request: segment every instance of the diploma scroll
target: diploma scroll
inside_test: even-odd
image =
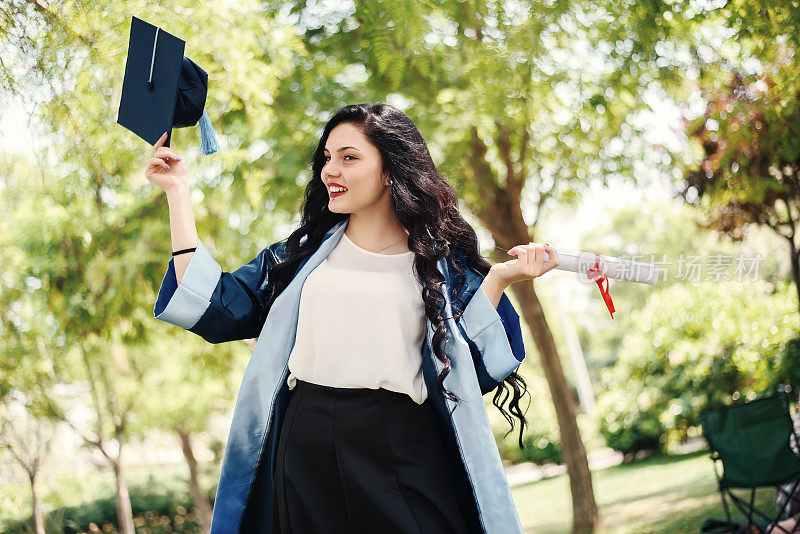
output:
[[[642,283],[653,285],[657,282],[659,272],[656,265],[647,263],[623,259],[586,252],[572,250],[556,247],[559,257],[559,264],[557,269],[584,274],[599,265],[599,270],[608,278]],[[549,255],[545,251],[544,261],[549,260]]]

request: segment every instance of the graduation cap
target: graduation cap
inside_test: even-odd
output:
[[[167,131],[168,135],[164,146],[170,147],[171,128],[194,126],[200,122],[202,155],[215,154],[219,149],[211,122],[205,109],[208,81],[208,74],[190,59],[183,55],[186,42],[136,17],[132,17],[128,52],[117,122],[152,145]]]

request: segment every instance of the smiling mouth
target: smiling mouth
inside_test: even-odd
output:
[[[343,190],[335,191],[330,191],[330,197],[333,198],[340,196],[347,192],[347,189]]]

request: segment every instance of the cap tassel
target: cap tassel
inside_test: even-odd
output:
[[[201,137],[201,153],[204,155],[208,155],[213,154],[219,151],[219,146],[217,142],[215,133],[210,119],[206,111],[204,110],[199,122]]]

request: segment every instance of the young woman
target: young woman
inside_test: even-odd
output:
[[[145,175],[168,194],[173,253],[153,310],[157,318],[189,330],[213,343],[258,337],[238,395],[215,502],[211,532],[338,533],[522,533],[481,395],[495,390],[494,403],[514,426],[503,404],[521,421],[520,442],[525,420],[518,404],[526,385],[515,371],[524,357],[519,317],[502,291],[514,282],[539,277],[559,264],[553,247],[522,243],[508,251],[517,258],[492,266],[481,257],[475,232],[459,213],[456,194],[436,169],[423,138],[408,116],[389,104],[344,106],[327,122],[311,163],[312,177],[306,187],[300,226],[287,239],[270,245],[249,263],[231,273],[223,271],[197,236],[190,204],[188,179],[180,156],[157,141]]]

